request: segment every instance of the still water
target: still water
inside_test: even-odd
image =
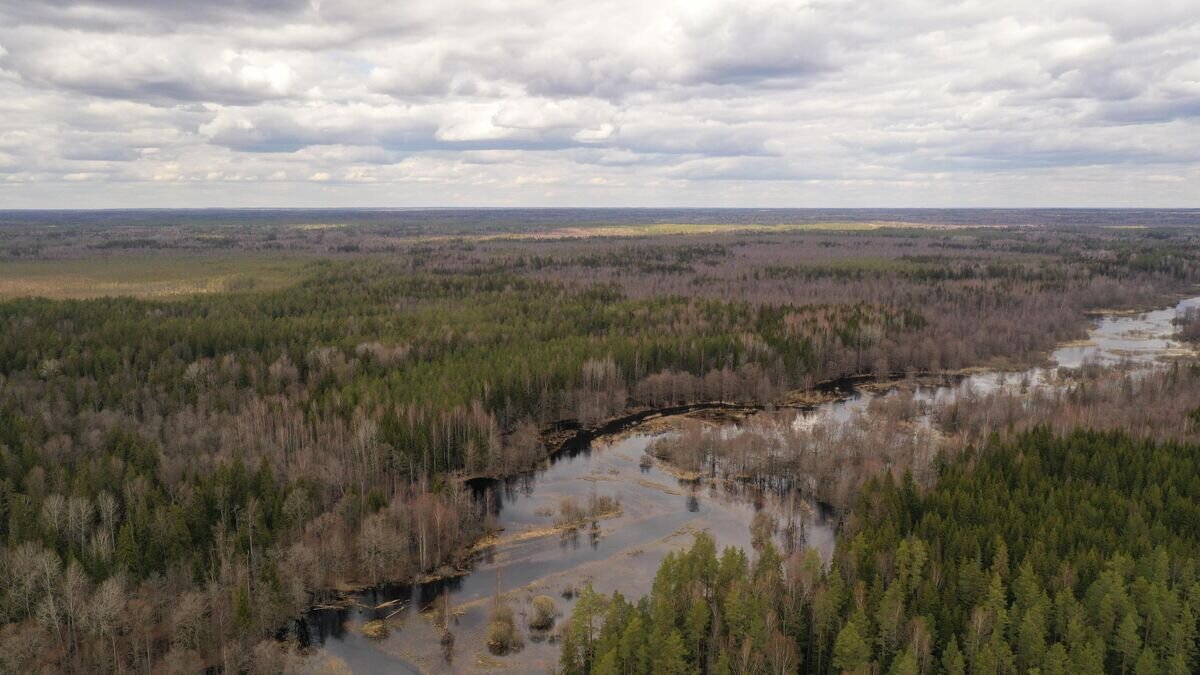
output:
[[[783,521],[790,516],[802,523],[803,544],[817,549],[827,561],[835,541],[834,515],[820,505],[747,489],[680,480],[656,463],[648,466],[640,460],[655,434],[637,433],[596,442],[581,450],[556,457],[543,470],[498,484],[491,495],[502,534],[498,543],[482,553],[469,575],[420,585],[386,586],[355,594],[353,608],[311,610],[290,629],[316,650],[310,665],[314,672],[394,673],[399,672],[551,672],[558,660],[554,643],[527,641],[524,651],[499,659],[487,653],[484,634],[492,600],[498,591],[514,606],[519,627],[534,595],[552,596],[562,617],[569,615],[574,600],[571,593],[589,582],[601,593],[618,591],[633,599],[646,593],[664,554],[690,545],[695,532],[708,531],[720,546],[750,547],[749,525],[757,509],[769,509]],[[1098,318],[1086,341],[1062,346],[1051,354],[1050,365],[1019,372],[979,372],[944,386],[917,388],[915,397],[928,402],[945,402],[967,391],[985,392],[1004,387],[1025,389],[1060,386],[1059,368],[1123,363],[1152,368],[1161,358],[1185,351],[1172,338],[1175,316],[1190,308],[1200,308],[1200,298],[1192,298],[1175,307],[1136,315],[1115,315]],[[595,495],[620,499],[620,514],[569,536],[549,531],[561,500],[569,497],[584,504]],[[842,420],[867,412],[871,398],[892,395],[861,392],[798,414],[797,423],[822,418]],[[456,637],[452,662],[443,659],[438,632],[421,612],[435,604],[451,607],[458,620],[451,625]],[[390,634],[382,640],[369,640],[359,630],[365,622],[389,617]]]

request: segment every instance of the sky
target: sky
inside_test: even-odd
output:
[[[993,206],[1200,207],[1200,0],[875,0],[861,1],[587,0],[461,2],[457,0],[108,0],[104,2],[0,0],[0,208],[339,206],[527,206],[886,207]]]

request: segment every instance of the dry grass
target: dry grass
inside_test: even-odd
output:
[[[360,631],[367,637],[373,640],[381,640],[387,637],[389,633],[388,625],[383,620],[372,620],[362,625]]]
[[[639,478],[635,480],[637,484],[645,488],[658,490],[670,495],[683,496],[685,493],[662,484],[654,481]]]
[[[452,235],[430,234],[417,235],[406,239],[416,243],[512,241],[606,238],[630,238],[740,233],[745,234],[764,234],[798,232],[865,232],[883,230],[954,230],[965,229],[969,226],[942,224],[880,221],[876,222],[832,222],[765,224],[745,223],[667,223],[564,227],[541,231],[525,232],[509,232],[493,234],[460,234]]]
[[[98,297],[127,296],[146,298],[184,297],[198,294],[276,289],[296,282],[311,261],[300,258],[270,258],[262,256],[247,255],[222,257],[121,257],[80,260],[51,260],[0,262],[0,298],[43,297],[54,299],[81,299]]]
[[[686,481],[699,481],[704,475],[703,471],[682,469],[671,464],[651,457],[651,460],[659,466],[660,470],[678,479]],[[651,482],[652,486],[658,489],[663,489],[660,484]]]
[[[675,224],[671,223],[562,228],[541,232],[501,234],[488,236],[480,239],[540,239],[618,237],[640,237],[734,233],[779,233],[803,231],[827,231],[840,232],[871,231],[883,229],[953,229],[957,226],[899,222],[829,222],[825,223],[757,224]]]
[[[571,525],[556,524],[552,526],[535,527],[520,532],[505,536],[489,536],[479,542],[472,548],[473,552],[492,547],[497,547],[510,545],[553,535],[561,535],[577,528]],[[617,506],[612,509],[601,512],[588,517],[589,521],[593,520],[598,521],[616,518],[624,514],[621,506]],[[658,488],[664,488],[655,484]]]
[[[343,223],[309,223],[305,224],[299,224],[291,226],[295,229],[303,231],[309,231],[330,230],[347,228],[347,224]]]

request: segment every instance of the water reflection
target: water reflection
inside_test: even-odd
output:
[[[475,481],[470,485],[504,530],[501,545],[481,551],[471,573],[458,578],[421,584],[385,586],[354,594],[349,605],[316,608],[287,628],[301,644],[319,646],[357,672],[412,672],[414,667],[391,654],[439,653],[416,613],[437,603],[464,608],[454,629],[462,636],[454,648],[462,655],[476,653],[486,620],[486,602],[497,593],[533,586],[561,590],[561,612],[568,615],[576,584],[593,579],[602,592],[618,589],[632,598],[647,592],[664,551],[690,542],[688,532],[707,528],[720,545],[749,546],[749,525],[755,513],[765,509],[779,518],[784,547],[814,546],[827,561],[834,549],[837,515],[829,505],[804,499],[808,485],[783,476],[739,482],[679,480],[643,457],[652,436],[635,434],[612,442],[574,444],[555,457],[540,471],[499,481]],[[1198,297],[1173,308],[1136,316],[1099,318],[1087,344],[1066,345],[1052,353],[1053,368],[1035,368],[1019,373],[987,372],[967,376],[945,386],[920,388],[911,394],[920,405],[949,400],[966,392],[1013,388],[1026,392],[1041,386],[1054,386],[1059,367],[1075,368],[1090,363],[1110,364],[1125,360],[1146,364],[1177,347],[1170,337],[1176,312],[1200,305]],[[563,499],[586,500],[596,493],[621,499],[621,514],[565,533],[521,539],[516,535],[550,527]],[[877,395],[852,391],[846,399],[822,405],[816,411],[797,416],[796,424],[808,424],[819,418],[844,421],[866,412]],[[507,658],[505,664],[529,671],[555,657],[555,645],[535,642],[519,655]],[[410,621],[379,644],[367,640],[358,629],[369,620],[389,618]]]

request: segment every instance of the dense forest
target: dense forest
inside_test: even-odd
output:
[[[31,262],[66,276],[81,257],[170,267],[178,254],[202,263],[219,250],[247,270],[217,285],[169,297],[125,292],[72,299],[13,297],[0,303],[0,621],[0,670],[21,672],[242,671],[263,667],[279,627],[329,589],[450,574],[470,562],[468,551],[491,529],[489,509],[463,485],[466,477],[510,475],[541,464],[552,449],[546,430],[564,419],[588,425],[635,410],[706,400],[783,406],[823,381],[1037,362],[1058,341],[1080,337],[1089,310],[1148,305],[1182,293],[1200,279],[1200,265],[1189,229],[977,228],[780,229],[670,234],[604,230],[602,236],[546,230],[440,236],[377,224],[331,229],[267,223],[260,227],[190,224],[84,228],[75,236],[34,223],[0,227],[4,263]],[[1044,614],[1046,652],[1076,660],[1099,640],[1104,667],[1194,662],[1157,622],[1180,626],[1193,601],[1186,538],[1177,501],[1195,498],[1186,480],[1150,502],[1108,503],[1109,480],[1182,481],[1188,446],[1152,446],[1162,461],[1130,476],[1097,475],[1093,491],[1071,496],[1096,501],[1092,530],[1056,535],[1058,550],[1034,551],[1016,541],[1042,531],[1013,531],[1004,555],[986,531],[936,509],[941,490],[962,500],[970,480],[986,480],[955,458],[912,489],[866,473],[840,487],[838,497],[854,515],[832,571],[762,549],[754,559],[697,548],[665,563],[661,587],[644,607],[589,598],[610,634],[572,631],[564,652],[568,669],[748,668],[765,655],[810,669],[928,666],[959,649],[971,669],[991,659],[1004,666],[1034,600],[1019,594],[1069,569]],[[1179,605],[1170,617],[1125,608],[1110,612],[1117,628],[1132,620],[1139,648],[1118,654],[1086,598],[1101,577],[1137,600],[1139,577]],[[1059,442],[1035,433],[979,460],[1072,447],[1070,455],[1150,451],[1120,437],[1074,437]],[[254,272],[264,250],[297,259],[295,280],[261,287]],[[1145,536],[1135,541],[1084,538],[1133,511],[1143,514]],[[1079,635],[1057,624],[1059,590],[1081,602]],[[611,656],[614,627],[635,622],[649,638]],[[926,559],[897,586],[900,554]],[[812,612],[818,587],[827,589],[819,627]],[[1030,512],[1032,502],[974,516]],[[1155,570],[1161,548],[1171,572],[1163,581]],[[797,575],[809,574],[812,593],[796,593]],[[886,597],[895,621],[884,627],[879,616]],[[968,630],[976,606],[988,625]],[[650,664],[642,652],[679,660]],[[955,601],[938,599],[954,583]],[[1043,473],[1061,465],[1047,455]]]
[[[1190,673],[1196,671],[1200,544],[1200,445],[1136,441],[1119,432],[1074,432],[1059,437],[1042,427],[968,453],[940,468],[936,487],[924,494],[908,476],[897,482],[889,474],[866,482],[840,539],[833,565],[826,570],[812,549],[782,557],[768,540],[752,556],[731,547],[719,554],[708,535],[700,535],[690,550],[664,559],[649,596],[635,603],[587,591],[575,610],[563,641],[562,668],[567,673],[803,672],[995,674],[1000,673]]]

